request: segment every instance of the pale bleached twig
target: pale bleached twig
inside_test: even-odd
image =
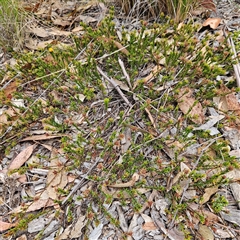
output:
[[[230,46],[231,46],[232,51],[234,59],[237,61],[237,64],[233,65],[234,70],[236,78],[237,86],[240,87],[240,66],[239,62],[237,58],[237,55],[234,42],[232,38],[230,37],[228,37],[228,35],[226,31],[225,30],[224,28],[224,33],[227,39],[227,41],[229,45]]]
[[[73,194],[80,188],[84,181],[85,179],[86,181],[86,177],[84,177],[87,176],[87,178],[90,173],[98,163],[101,159],[102,158],[98,158],[91,167],[86,174],[82,178],[73,188],[66,198],[62,201],[62,205],[64,205]]]
[[[123,61],[119,58],[118,57],[118,61],[123,73],[130,88],[131,89],[132,89],[132,85],[131,84],[129,75],[126,71]]]
[[[125,102],[129,107],[132,107],[132,105],[125,96],[118,85],[117,85],[113,79],[108,77],[101,69],[101,68],[97,66],[97,69],[100,74],[110,83],[111,83],[113,87],[117,90],[119,94]]]

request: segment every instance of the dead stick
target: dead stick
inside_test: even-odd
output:
[[[73,194],[80,188],[83,183],[85,179],[85,176],[87,176],[90,174],[90,173],[98,163],[101,159],[99,159],[101,158],[97,159],[93,165],[91,167],[86,174],[87,175],[83,176],[82,178],[73,188],[66,198],[62,201],[62,205],[64,205]]]
[[[110,83],[112,84],[112,85],[118,92],[122,98],[129,107],[132,107],[132,105],[125,96],[118,85],[115,82],[112,78],[109,78],[97,65],[97,69],[100,74]]]
[[[224,28],[224,33],[227,38],[227,41],[229,45],[231,48],[233,55],[234,59],[236,59],[237,63],[238,64],[233,65],[234,70],[236,78],[237,86],[240,87],[240,68],[239,61],[237,59],[237,55],[234,42],[232,38],[230,36],[228,39],[228,35],[226,31],[225,30]]]
[[[120,65],[124,75],[130,88],[131,90],[132,88],[132,84],[131,86],[130,78],[125,68],[123,61],[119,58],[118,59],[119,65]]]

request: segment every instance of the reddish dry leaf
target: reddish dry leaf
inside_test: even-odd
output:
[[[200,2],[200,6],[201,6],[208,10],[212,10],[212,11],[216,12],[216,6],[213,0],[201,0]]]
[[[142,229],[147,231],[150,230],[156,230],[157,228],[154,223],[155,222],[147,222],[143,224]]]
[[[53,97],[54,100],[60,102],[62,101],[62,96],[61,98],[60,92],[56,91],[58,90],[54,90],[49,93],[49,94],[52,98]]]
[[[205,210],[201,210],[197,212],[200,214],[198,215],[203,215],[205,218],[206,222],[211,223],[216,223],[220,221],[221,221],[220,217],[219,217],[215,214],[209,211]]]
[[[208,26],[209,25],[212,29],[216,29],[219,25],[221,21],[221,19],[219,18],[208,18],[208,19],[204,21],[203,26]]]
[[[227,104],[229,110],[234,110],[232,111],[240,110],[240,106],[238,101],[234,93],[231,93],[225,96],[225,97]]]
[[[12,93],[16,92],[17,88],[17,82],[15,81],[16,82],[11,82],[5,87],[7,88],[4,88],[3,92],[5,97],[9,99],[13,98],[12,97]]]
[[[225,38],[223,30],[218,30],[220,31],[216,31],[216,36],[217,34],[216,40],[221,43],[223,43],[225,39]]]
[[[7,109],[7,110],[3,112],[0,116],[0,134],[2,130],[2,125],[8,123],[12,122],[8,120],[10,119],[9,118],[10,116],[12,121],[13,119],[11,118],[16,116],[16,112],[12,109]],[[0,101],[1,103],[1,98]]]
[[[162,68],[161,66],[157,65],[152,69],[152,70],[150,74],[146,77],[145,77],[143,81],[145,82],[143,83],[146,83],[150,81]]]
[[[68,183],[72,183],[76,180],[76,176],[72,175],[67,175]]]
[[[2,124],[6,124],[8,121],[8,116],[4,113],[5,114],[1,114],[0,117],[0,127]]]
[[[17,225],[15,224],[17,223],[12,224],[14,223],[10,223],[4,222],[0,220],[0,232],[2,232],[7,230]]]
[[[28,240],[27,236],[24,234],[19,237],[15,239],[17,240]]]
[[[43,0],[40,0],[38,3],[30,5],[29,4],[25,6],[23,6],[24,10],[30,12],[34,13],[38,11],[38,9],[42,3]]]
[[[23,183],[27,182],[27,178],[25,174],[21,175],[19,175],[17,179],[18,182]],[[14,175],[17,174],[19,173],[14,173]]]
[[[41,144],[41,146],[45,147],[47,149],[52,152],[53,151],[57,153],[57,149],[50,145],[45,144]]]
[[[201,124],[203,123],[204,117],[202,105],[199,102],[197,103],[194,102],[196,101],[192,96],[193,91],[190,88],[186,87],[180,90],[177,101],[180,109],[184,114],[188,114],[191,118],[191,119],[194,123]]]
[[[31,145],[26,148],[15,157],[15,158],[10,164],[8,168],[8,170],[12,170],[20,168],[29,158],[32,154],[32,153],[36,146],[36,144],[32,144],[34,145]]]

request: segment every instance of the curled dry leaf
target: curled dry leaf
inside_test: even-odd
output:
[[[182,176],[186,176],[186,177],[191,173],[191,169],[184,163],[182,162],[180,163],[181,171],[178,173],[177,174],[173,179],[172,182],[173,185],[179,181]]]
[[[203,204],[209,201],[210,197],[218,191],[218,186],[212,186],[214,187],[207,188],[205,189],[205,193],[203,195],[202,199],[200,200],[200,204]]]
[[[70,225],[64,229],[64,230],[59,236],[55,237],[55,240],[62,240],[69,239],[69,236],[71,232],[72,224]]]
[[[208,10],[212,10],[212,11],[216,12],[216,6],[213,0],[201,0],[200,2],[200,6]]]
[[[139,176],[136,172],[135,174],[133,174],[132,178],[129,182],[123,183],[118,183],[111,185],[108,186],[110,187],[121,188],[126,187],[130,187],[134,185],[136,181],[137,182],[139,180]]]
[[[209,28],[216,29],[218,27],[221,21],[221,19],[219,18],[209,18],[205,21],[204,21],[203,25],[204,27],[209,26],[211,27]]]

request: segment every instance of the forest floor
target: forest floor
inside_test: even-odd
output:
[[[238,62],[240,46],[239,39],[240,5],[234,2],[221,0],[216,3],[216,12],[210,13],[203,9],[195,12],[184,22],[176,23],[163,14],[151,19],[144,19],[144,14],[132,12],[126,17],[116,5],[115,11],[107,4],[91,1],[83,5],[76,1],[63,2],[58,0],[51,4],[47,0],[38,5],[26,0],[23,5],[28,14],[25,37],[22,51],[1,52],[0,82],[0,239],[45,239],[117,240],[164,239],[178,240],[189,239],[240,239],[240,164],[240,117],[240,70]]]

